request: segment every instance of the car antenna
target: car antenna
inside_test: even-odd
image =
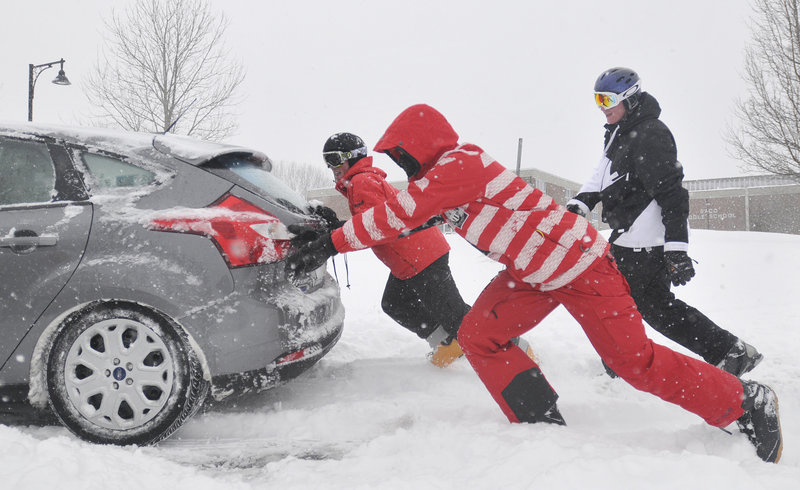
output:
[[[197,98],[195,98],[186,108],[183,112],[177,116],[173,122],[166,128],[162,134],[166,134],[167,133],[174,127],[182,116],[190,109],[192,105],[196,102]]]

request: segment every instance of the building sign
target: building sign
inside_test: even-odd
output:
[[[721,210],[717,208],[704,208],[699,210],[699,214],[690,214],[689,217],[690,220],[719,220],[732,219],[736,218],[735,212],[726,212],[725,210]]]
[[[745,202],[743,196],[727,196],[723,197],[690,197],[690,206],[689,219],[690,227],[696,229],[727,230],[746,230]]]

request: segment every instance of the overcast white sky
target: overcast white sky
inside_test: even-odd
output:
[[[688,180],[741,175],[722,138],[726,125],[734,122],[732,107],[747,92],[741,77],[744,49],[749,40],[750,1],[742,0],[615,1],[572,0],[556,6],[556,2],[457,0],[407,0],[403,2],[370,0],[300,0],[294,1],[212,0],[212,6],[230,20],[226,44],[248,71],[241,93],[239,131],[229,142],[256,147],[277,160],[321,163],[319,152],[328,135],[344,130],[360,134],[371,147],[399,111],[414,103],[429,103],[444,113],[464,141],[475,142],[508,167],[515,168],[518,138],[523,138],[522,168],[537,168],[580,182],[589,176],[602,151],[603,118],[591,99],[592,87],[598,74],[611,66],[628,66],[640,72],[646,89],[662,103],[662,118],[673,130]],[[95,61],[103,34],[102,17],[134,0],[29,0],[4,6],[0,61],[0,119],[22,121],[27,118],[27,66],[65,58],[65,70],[73,85],[65,88],[51,84],[57,69],[44,71],[36,86],[34,121],[63,124],[80,123],[88,111],[82,83]],[[395,178],[402,178],[402,172],[381,155],[376,162]]]

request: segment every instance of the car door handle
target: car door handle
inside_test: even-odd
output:
[[[33,236],[24,236],[4,237],[0,238],[0,247],[9,247],[17,251],[40,246],[55,246],[58,241],[58,235],[43,235],[41,236],[35,235]]]

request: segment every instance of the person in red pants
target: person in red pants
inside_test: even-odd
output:
[[[608,243],[584,217],[574,214],[500,164],[476,145],[458,142],[458,135],[443,115],[431,107],[421,104],[407,108],[393,121],[374,149],[387,154],[409,175],[409,189],[352,218],[339,229],[303,244],[285,263],[289,274],[314,270],[336,253],[362,249],[385,243],[441,213],[459,234],[487,255],[506,266],[481,293],[459,327],[458,340],[468,360],[509,421],[566,424],[557,406],[557,395],[535,362],[509,340],[534,327],[561,303],[579,323],[601,358],[626,382],[700,416],[709,424],[720,428],[735,422],[755,447],[759,458],[770,463],[779,461],[783,444],[775,392],[768,386],[752,381],[743,381],[719,368],[676,352],[648,339],[628,286],[611,257]]]

